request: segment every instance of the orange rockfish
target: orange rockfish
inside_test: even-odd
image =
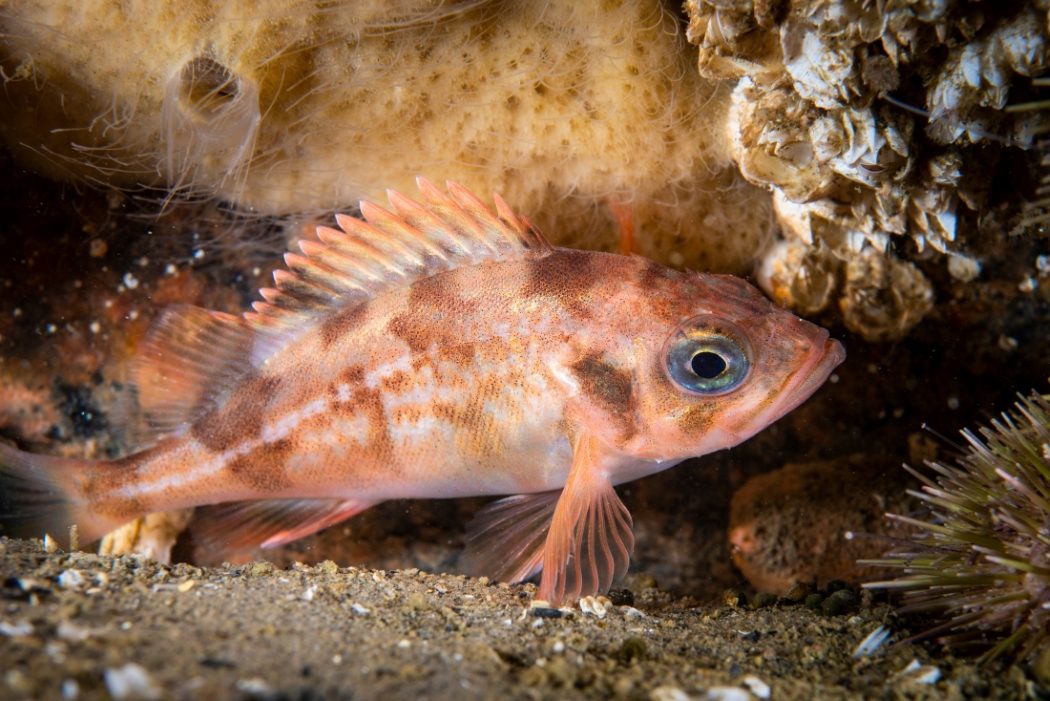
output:
[[[332,525],[384,500],[513,494],[480,512],[468,536],[468,556],[480,574],[520,581],[543,569],[538,596],[554,603],[604,590],[626,570],[633,543],[631,518],[613,486],[657,472],[688,458],[738,444],[796,407],[813,393],[844,358],[843,348],[826,331],[774,306],[748,283],[736,277],[677,272],[639,257],[556,248],[497,196],[494,212],[454,182],[445,193],[421,178],[422,204],[390,191],[390,210],[364,201],[361,219],[336,216],[342,231],[320,227],[317,240],[303,240],[250,313],[238,316],[185,307],[165,311],[147,338],[133,370],[133,387],[153,440],[152,447],[119,460],[92,462],[31,455],[0,444],[0,521],[8,534],[63,536],[74,523],[86,541],[146,513],[219,503],[222,538],[277,546]]]

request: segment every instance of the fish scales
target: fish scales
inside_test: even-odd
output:
[[[625,570],[633,542],[629,515],[612,487],[744,440],[805,400],[845,356],[824,330],[775,307],[742,279],[673,271],[639,257],[551,248],[537,231],[497,197],[495,212],[453,183],[446,193],[421,179],[422,205],[393,192],[390,211],[362,204],[367,222],[338,216],[343,231],[321,228],[318,242],[304,242],[249,314],[239,317],[190,308],[164,315],[145,344],[134,382],[144,416],[154,432],[154,446],[119,461],[77,464],[0,447],[0,523],[16,532],[76,524],[90,537],[148,512],[221,503],[211,534],[230,543],[278,545],[326,527],[384,500],[511,494],[481,512],[469,532],[467,559],[478,572],[517,581],[542,571],[540,596],[555,601],[600,591]]]

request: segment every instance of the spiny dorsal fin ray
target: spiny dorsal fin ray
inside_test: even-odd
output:
[[[318,241],[300,241],[301,254],[291,253],[285,257],[287,268],[274,273],[274,287],[259,291],[265,302],[256,303],[245,318],[262,327],[284,327],[323,317],[378,294],[457,267],[488,261],[543,258],[552,251],[550,244],[525,218],[516,214],[497,194],[494,211],[459,184],[449,181],[446,194],[424,178],[416,178],[424,203],[419,203],[399,193],[388,190],[389,210],[368,201],[360,203],[363,220],[341,215],[335,217],[342,232],[328,227],[318,227]]]

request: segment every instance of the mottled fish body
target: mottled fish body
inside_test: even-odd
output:
[[[303,241],[251,312],[241,317],[186,307],[166,311],[149,335],[134,369],[133,385],[154,445],[119,461],[70,461],[31,455],[0,445],[0,520],[11,533],[62,535],[73,523],[90,539],[145,513],[209,504],[227,504],[213,516],[213,534],[230,544],[280,545],[328,526],[387,499],[514,494],[480,512],[468,537],[468,556],[477,572],[516,581],[543,569],[540,596],[555,601],[600,591],[625,570],[633,542],[630,517],[612,487],[696,456],[737,444],[797,406],[821,385],[845,354],[824,330],[775,307],[738,277],[679,273],[638,257],[555,248],[497,197],[495,212],[453,183],[446,194],[421,179],[422,204],[390,192],[390,210],[363,202],[361,219],[337,216],[341,231],[321,227],[317,241]]]

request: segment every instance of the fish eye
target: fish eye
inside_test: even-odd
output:
[[[705,395],[717,395],[729,392],[741,385],[746,378],[750,369],[749,350],[739,333],[724,323],[718,323],[706,318],[693,318],[680,325],[668,340],[663,360],[667,374],[676,385],[687,392]]]

